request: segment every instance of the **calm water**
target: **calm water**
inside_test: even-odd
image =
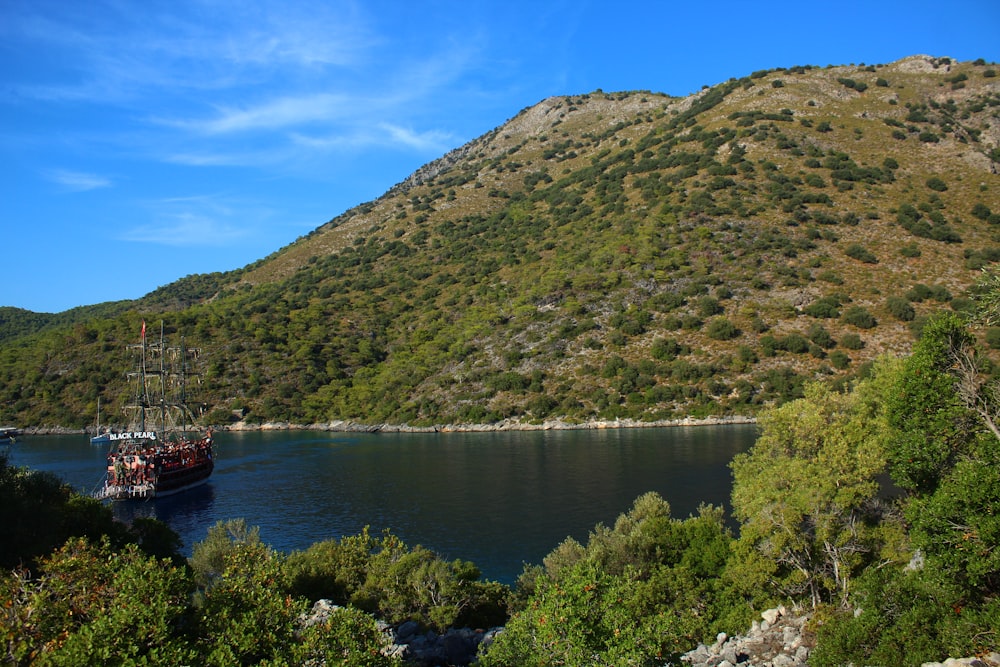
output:
[[[314,432],[216,433],[217,467],[208,484],[185,493],[153,501],[114,504],[116,515],[125,520],[138,516],[154,516],[168,523],[183,538],[186,552],[220,519],[241,518],[259,527],[263,541],[284,552],[305,548],[317,541],[359,533],[366,524],[376,532],[387,527],[411,546],[421,544],[447,557],[473,561],[487,578],[511,584],[527,563],[537,563],[568,535],[583,541],[598,522],[610,525],[644,492],[657,491],[670,502],[675,517],[687,517],[701,502],[727,505],[732,480],[727,466],[733,456],[749,448],[756,436],[755,426],[676,427],[672,428],[445,434],[347,434]],[[82,492],[90,493],[100,485],[107,449],[81,436],[21,437],[10,453],[11,464],[54,472]]]

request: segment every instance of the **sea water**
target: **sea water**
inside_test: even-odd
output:
[[[733,456],[750,448],[758,433],[753,425],[714,426],[457,433],[343,433],[306,431],[216,432],[216,469],[207,484],[174,496],[153,500],[114,503],[115,515],[126,521],[142,515],[162,519],[181,535],[187,555],[217,521],[238,518],[260,528],[261,540],[284,552],[304,549],[315,542],[359,533],[368,525],[375,535],[387,528],[410,546],[422,545],[448,558],[475,562],[485,577],[511,585],[526,564],[536,564],[568,536],[584,543],[598,522],[610,526],[643,492],[656,491],[670,503],[674,517],[685,518],[704,503],[728,507],[732,480],[728,465]],[[10,464],[52,472],[85,494],[101,485],[108,446],[91,445],[87,436],[22,436],[9,452]]]

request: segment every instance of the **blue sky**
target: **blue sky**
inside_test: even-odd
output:
[[[552,95],[647,89],[679,96],[760,69],[798,65],[881,64],[916,53],[1000,62],[1000,1],[772,2],[421,1],[87,0],[0,0],[0,209],[3,243],[0,303],[46,313],[111,300],[135,298],[186,275],[239,268],[277,250],[356,204],[375,199],[423,164],[503,123],[522,109]]]

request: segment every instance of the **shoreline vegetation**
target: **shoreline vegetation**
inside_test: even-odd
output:
[[[659,428],[707,426],[742,425],[757,424],[757,418],[748,416],[733,415],[698,418],[688,417],[667,420],[647,421],[630,419],[601,420],[581,422],[570,422],[557,419],[538,422],[524,422],[517,420],[505,420],[500,422],[481,424],[453,424],[422,426],[413,426],[405,424],[368,424],[351,421],[337,420],[326,423],[304,424],[294,424],[287,422],[271,422],[259,423],[237,422],[232,424],[211,426],[212,430],[224,432],[265,431],[306,431],[360,433],[449,433],[564,430],[592,430],[638,428]],[[80,435],[91,433],[90,429],[78,429],[56,426],[34,426],[19,428],[21,435]]]

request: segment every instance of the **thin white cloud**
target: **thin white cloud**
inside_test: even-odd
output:
[[[209,0],[180,2],[163,11],[150,12],[143,4],[115,3],[96,9],[85,5],[60,7],[58,11],[29,2],[6,13],[0,25],[0,35],[11,47],[44,48],[69,67],[46,80],[12,79],[10,88],[20,96],[45,100],[111,102],[148,101],[149,96],[169,95],[182,91],[220,90],[285,81],[304,68],[317,75],[329,69],[356,67],[380,41],[369,26],[369,18],[358,10],[356,3],[270,2],[251,3]]]
[[[252,14],[231,27],[219,48],[231,62],[271,66],[277,63],[286,63],[298,66],[330,66],[345,67],[356,63],[359,57],[373,47],[378,41],[371,33],[365,19],[356,11],[357,7],[346,3],[338,7],[322,4],[297,5],[293,3],[281,2],[272,7],[264,7],[256,12],[248,12],[244,3],[238,4],[238,14]]]
[[[447,133],[438,131],[418,132],[405,128],[387,123],[383,123],[379,126],[385,133],[391,143],[422,151],[438,151],[447,149],[454,137]]]
[[[209,135],[258,130],[272,130],[292,126],[323,121],[330,121],[346,114],[349,110],[350,100],[346,96],[330,94],[314,94],[316,95],[280,97],[258,105],[239,108],[229,107],[219,107],[216,118],[201,120],[181,120],[159,119],[161,123]]]
[[[89,173],[58,169],[46,172],[46,177],[51,181],[57,184],[64,190],[74,192],[81,192],[109,187],[113,184],[109,178],[95,174]]]
[[[293,133],[289,136],[294,144],[311,151],[324,152],[342,150],[354,150],[367,147],[396,148],[426,152],[439,152],[454,147],[455,137],[451,133],[435,130],[419,132],[389,123],[378,123],[371,125],[363,125],[345,130],[339,133],[330,133],[318,136],[301,133]]]
[[[231,244],[252,234],[257,224],[269,212],[253,203],[231,198],[224,195],[215,194],[195,196],[166,198],[141,204],[148,211],[149,221],[126,230],[118,238],[124,241],[177,247],[220,246]]]
[[[120,239],[125,241],[173,246],[223,246],[247,235],[246,231],[208,216],[191,213],[180,213],[170,219],[135,227],[122,234]]]
[[[172,152],[159,159],[172,164],[196,167],[248,167],[265,168],[270,166],[282,164],[295,157],[295,152],[284,146],[270,149],[244,150],[237,149],[227,150],[220,148]]]

